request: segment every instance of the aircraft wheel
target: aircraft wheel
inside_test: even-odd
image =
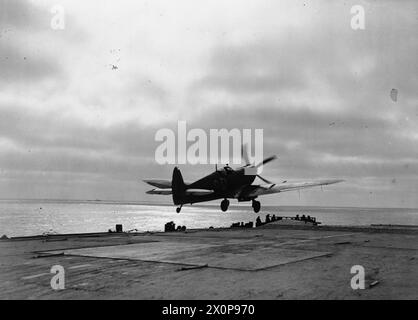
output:
[[[224,212],[226,212],[229,206],[229,202],[230,204],[229,200],[225,199],[221,202],[221,210]]]
[[[180,213],[181,209],[181,207],[177,207],[176,210],[177,213]]]
[[[252,205],[254,212],[257,213],[260,211],[261,207],[261,205],[259,201],[253,200]]]

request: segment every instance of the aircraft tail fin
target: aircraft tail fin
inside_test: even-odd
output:
[[[182,175],[180,171],[176,166],[173,171],[172,180],[172,192],[173,202],[176,206],[177,205],[183,204],[182,199],[184,198],[185,194],[186,186],[183,179]]]

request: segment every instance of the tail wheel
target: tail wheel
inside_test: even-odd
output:
[[[182,208],[182,206],[178,207],[176,209],[177,214],[178,212],[179,214]]]
[[[253,200],[252,202],[252,206],[255,213],[258,213],[260,211],[261,207],[261,205],[259,201]]]
[[[225,199],[221,202],[221,210],[224,212],[226,212],[228,208],[230,203],[229,200]]]

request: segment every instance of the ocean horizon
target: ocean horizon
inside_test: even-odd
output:
[[[27,236],[43,234],[68,233],[104,232],[115,229],[115,224],[122,224],[124,231],[163,231],[165,223],[172,221],[177,225],[184,225],[188,228],[228,227],[235,222],[245,222],[254,221],[259,215],[263,221],[267,214],[279,216],[311,215],[324,225],[362,225],[381,224],[404,225],[418,225],[418,208],[389,208],[317,206],[291,206],[267,205],[257,214],[253,212],[251,207],[247,205],[231,205],[227,212],[222,212],[218,205],[206,204],[202,205],[184,206],[181,213],[176,213],[174,205],[167,203],[156,203],[137,201],[98,200],[50,199],[0,199],[0,235],[15,236]]]

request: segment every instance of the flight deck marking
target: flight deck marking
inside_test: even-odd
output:
[[[317,240],[329,238],[339,237],[346,236],[350,236],[356,234],[354,233],[348,233],[350,234],[346,234],[338,235],[340,234],[334,235],[325,236],[321,237],[311,238],[308,240]]]
[[[108,262],[109,264],[123,262],[126,260],[109,260]]]
[[[249,271],[258,270],[314,258],[331,254],[330,252],[317,251],[308,253],[304,250],[287,248],[283,248],[283,252],[278,252],[275,244],[270,251],[275,254],[270,260],[263,263],[259,262],[261,256],[257,252],[257,248],[253,248],[246,260],[244,266],[238,266],[235,260],[238,256],[235,254],[222,253],[222,248],[226,245],[218,244],[194,244],[182,241],[168,242],[161,242],[122,244],[110,246],[94,247],[67,250],[65,253],[70,255],[100,258],[111,258],[108,264],[120,262],[120,260],[165,263],[190,266],[194,267],[207,264],[212,268],[236,269]],[[354,235],[355,233],[333,234],[320,237],[313,237],[301,240],[291,240],[278,245],[280,247],[284,245],[295,245],[312,242],[329,238],[345,237]],[[201,255],[194,256],[193,254],[199,250],[212,248],[213,259],[212,263],[208,263],[207,258]],[[86,267],[92,265],[88,264],[69,267],[72,269]]]
[[[277,246],[288,245],[301,243],[324,239],[329,238],[339,237],[346,236],[350,236],[355,234],[353,233],[349,233],[351,234],[333,235],[320,237],[316,237],[307,239],[291,240],[275,245]]]
[[[46,275],[48,275],[48,273],[42,273],[40,274],[33,275],[29,276],[27,276],[20,278],[23,280],[27,280],[39,277]]]
[[[75,269],[87,267],[92,266],[91,264],[86,264],[82,265],[78,265],[69,267],[68,269]]]

